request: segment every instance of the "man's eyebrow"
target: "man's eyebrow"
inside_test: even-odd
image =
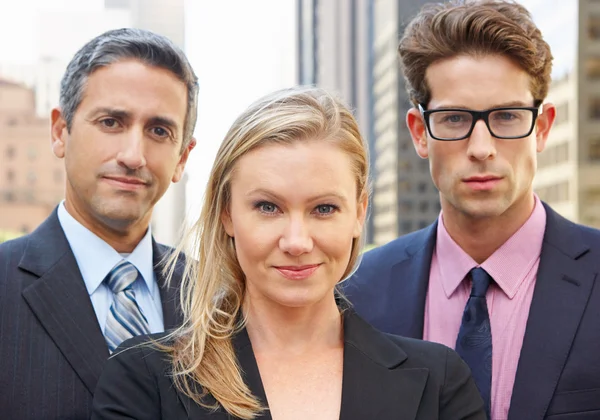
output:
[[[532,104],[517,100],[518,101],[511,101],[492,105],[486,109],[504,108],[517,107],[532,107]],[[460,104],[445,104],[443,105],[429,109],[430,110],[458,109],[468,109],[470,110],[474,108]]]
[[[113,108],[107,107],[100,107],[92,110],[88,113],[88,118],[93,118],[100,114],[105,114],[115,118],[126,119],[131,119],[131,113],[127,111],[120,109]]]

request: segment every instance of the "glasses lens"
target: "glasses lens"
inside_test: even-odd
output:
[[[513,109],[506,109],[492,112],[489,116],[489,124],[492,132],[498,137],[516,137],[525,136],[531,130],[533,119],[533,113],[531,110]]]
[[[530,131],[533,125],[534,112],[532,110],[516,109],[499,109],[490,113],[488,118],[489,128],[493,136],[500,138],[518,138],[527,135]],[[473,124],[473,117],[471,113],[464,111],[443,110],[437,111],[430,113],[429,120],[429,126],[431,134],[436,138],[444,140],[451,140],[465,138],[469,133]]]
[[[437,111],[430,114],[429,123],[431,133],[434,137],[442,139],[454,139],[461,138],[468,134],[468,133],[471,128],[473,118],[470,113],[461,111]]]

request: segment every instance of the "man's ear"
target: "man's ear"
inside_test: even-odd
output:
[[[406,123],[411,135],[412,141],[418,156],[424,159],[428,158],[427,137],[427,132],[423,118],[420,112],[416,108],[412,108],[407,112],[406,119]]]
[[[552,126],[555,120],[557,111],[555,105],[551,103],[547,103],[543,105],[542,111],[537,120],[535,129],[536,137],[536,149],[538,153],[541,153],[545,148],[546,143]]]
[[[192,138],[189,144],[183,151],[181,154],[180,159],[176,166],[175,171],[172,178],[172,182],[176,183],[180,180],[182,176],[191,151],[193,150],[196,144],[196,139]]]
[[[51,147],[54,155],[59,158],[65,158],[65,147],[68,136],[69,135],[67,127],[67,123],[64,117],[60,108],[53,108],[51,112]]]

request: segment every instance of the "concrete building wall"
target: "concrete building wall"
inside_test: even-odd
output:
[[[52,154],[50,147],[50,120],[37,117],[35,113],[34,94],[32,90],[24,86],[0,81],[0,230],[27,233],[31,231],[43,221],[64,196],[65,175],[62,162]]]

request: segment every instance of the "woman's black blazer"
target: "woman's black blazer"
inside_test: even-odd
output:
[[[439,344],[385,334],[375,329],[350,309],[344,312],[344,350],[342,395],[340,420],[369,420],[373,419],[408,420],[485,420],[483,403],[467,366],[453,350]],[[231,419],[223,409],[213,413],[176,390],[169,374],[170,368],[168,356],[151,345],[138,345],[149,338],[141,336],[125,341],[108,361],[95,390],[92,420],[135,419],[140,420],[169,419],[222,420]],[[252,347],[246,331],[242,330],[232,338],[234,347],[247,384],[252,392],[268,406]],[[272,419],[267,410],[259,419]],[[159,340],[165,333],[150,336]]]

